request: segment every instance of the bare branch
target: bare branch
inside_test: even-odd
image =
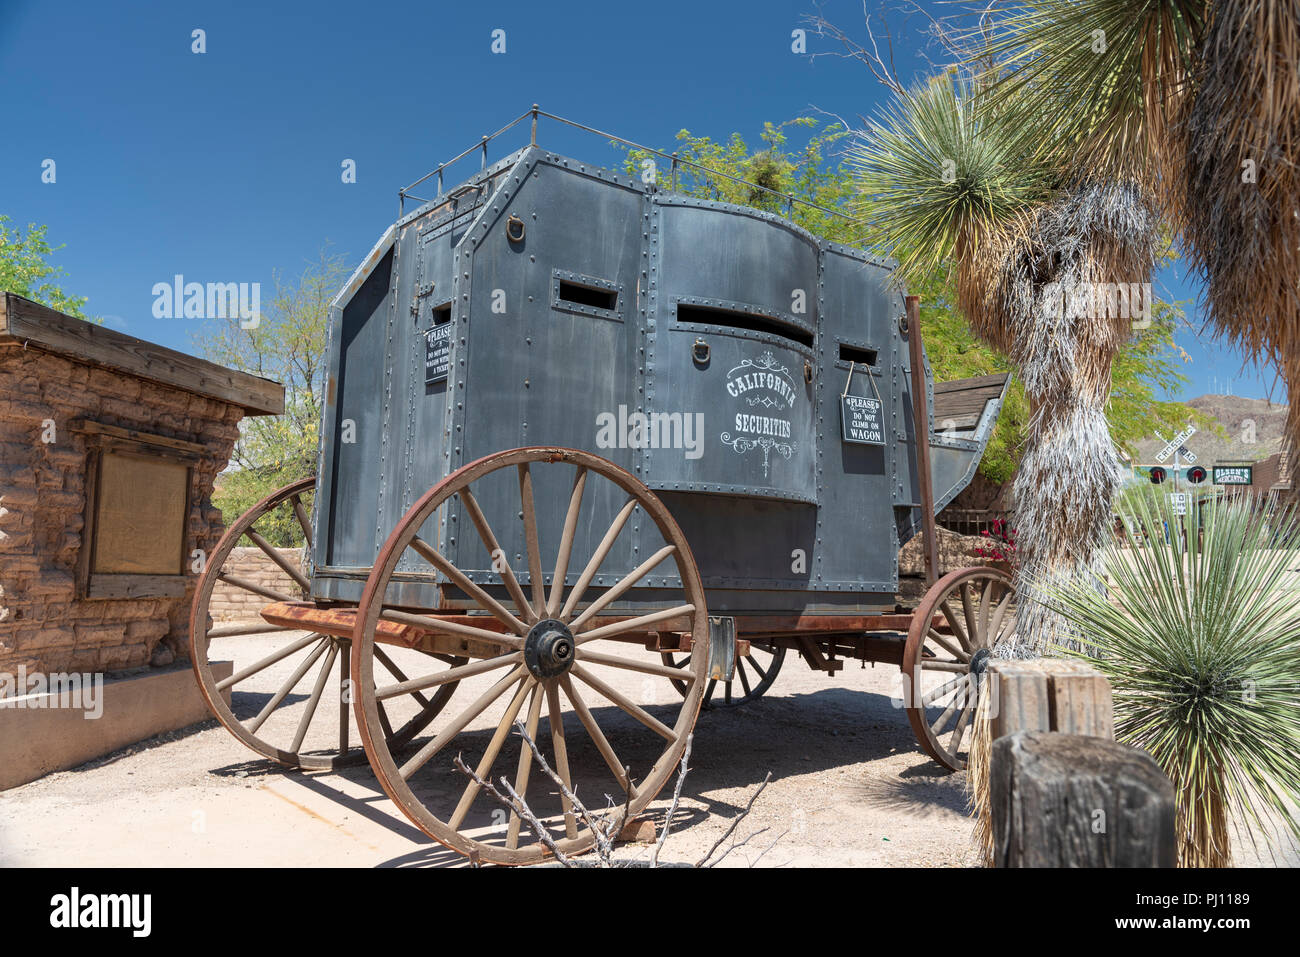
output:
[[[557,786],[579,816],[600,840],[601,833],[596,822],[586,807],[553,769],[543,756],[536,743],[528,733],[526,727],[522,721],[517,719],[514,723],[514,727],[521,737],[525,744],[529,747],[542,770]]]
[[[788,829],[779,834],[772,842],[765,847],[753,861],[751,861],[749,866],[753,869],[762,859],[785,835],[789,833]]]
[[[677,811],[683,786],[688,773],[688,762],[693,744],[693,731],[687,738],[684,750],[681,758],[679,771],[673,795],[663,826],[661,834],[652,852],[650,863],[652,868],[657,866],[658,858],[670,833],[672,821]]]
[[[868,67],[879,82],[900,95],[905,95],[904,87],[897,77],[894,61],[891,36],[885,23],[886,43],[888,63],[882,55],[870,22],[871,17],[866,8],[866,0],[863,0],[863,16],[868,40],[871,46],[870,51],[820,14],[805,16],[804,21],[814,28],[820,36],[828,36],[841,44],[845,52],[827,52],[810,54],[811,59],[821,56],[836,56],[860,61]]]
[[[731,852],[747,845],[754,837],[767,832],[770,828],[765,827],[753,832],[738,842],[734,841],[719,855],[717,859],[706,864],[705,867],[711,868],[722,862]]]
[[[713,866],[707,862],[717,850],[734,832],[740,823],[751,811],[756,800],[771,780],[771,772],[768,772],[760,786],[754,791],[743,811],[735,817],[725,832],[703,857],[694,865],[698,868]]]
[[[501,780],[510,795],[504,795],[489,781],[482,778],[464,763],[459,753],[453,762],[461,772],[494,797],[501,803],[512,810],[527,822],[539,839],[551,852],[562,866],[569,867],[576,866],[558,847],[546,828],[540,822],[526,803],[514,790],[503,775]]]

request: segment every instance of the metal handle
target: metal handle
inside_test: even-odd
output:
[[[483,184],[477,183],[468,183],[454,189],[447,195],[447,199],[454,200],[467,193],[473,191],[480,191],[484,188]]]
[[[700,338],[696,338],[692,346],[692,357],[697,364],[703,365],[708,363],[710,357],[711,349],[708,343],[704,340]]]

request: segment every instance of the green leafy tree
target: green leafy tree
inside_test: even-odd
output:
[[[288,483],[315,474],[325,390],[329,304],[349,274],[342,260],[324,249],[297,279],[285,280],[279,272],[273,275],[273,292],[256,325],[245,329],[237,317],[208,324],[196,337],[196,346],[211,360],[282,383],[286,389],[284,415],[245,419],[228,468],[218,480],[218,490],[212,498],[229,523],[260,499]],[[301,532],[286,509],[279,523],[267,537],[277,546],[301,545]]]
[[[62,277],[62,268],[49,263],[49,258],[63,246],[51,247],[46,237],[47,225],[28,224],[25,232],[20,228],[10,228],[10,217],[0,214],[0,290],[11,292],[76,317],[92,321],[83,311],[87,298],[68,295],[54,282]]]

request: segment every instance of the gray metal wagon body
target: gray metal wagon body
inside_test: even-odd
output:
[[[327,398],[317,488],[311,598],[356,603],[381,545],[415,499],[459,467],[493,451],[549,444],[593,452],[634,474],[659,495],[687,534],[714,614],[865,615],[894,607],[900,547],[921,528],[917,444],[902,294],[888,287],[891,264],[816,237],[776,215],[687,196],[528,146],[401,219],[386,232],[337,298],[332,311]],[[935,506],[939,510],[970,482],[1002,399],[998,392],[960,421],[936,423],[929,367],[924,375]],[[501,580],[454,502],[422,536],[489,591]],[[455,608],[461,595],[413,566],[390,584],[389,600],[409,608]],[[845,440],[840,419],[844,393],[882,402],[880,443]],[[635,517],[593,584],[611,584],[631,572],[653,547]],[[574,545],[574,569],[591,553],[619,503],[595,500]],[[625,609],[654,607],[681,582],[647,577],[619,603]],[[521,584],[530,582],[521,528],[505,528],[499,543]],[[482,503],[487,511],[516,510],[519,490],[504,483]],[[558,537],[562,514],[539,515],[541,539]]]
[[[964,769],[984,671],[1017,622],[1011,577],[985,566],[939,573],[933,517],[971,480],[1004,395],[1006,376],[934,384],[920,343],[918,301],[889,286],[891,264],[819,238],[774,214],[702,199],[537,148],[537,120],[537,106],[501,131],[532,117],[531,145],[490,166],[484,140],[480,173],[447,192],[437,167],[437,197],[390,227],[333,302],[318,473],[265,496],[227,529],[200,577],[191,611],[191,657],[201,692],[216,718],[256,753],[289,766],[329,770],[358,759],[357,739],[383,790],[421,831],[475,861],[521,865],[590,849],[598,835],[575,814],[577,783],[594,795],[614,783],[627,815],[640,816],[682,763],[700,709],[756,703],[774,683],[789,652],[830,676],[852,659],[899,666],[903,709],[921,748],[947,769]],[[515,792],[551,805],[540,822],[515,805],[502,822],[485,807],[479,781],[512,763]],[[899,548],[921,532],[931,584],[913,608],[897,607]],[[218,622],[210,613],[218,584],[263,598],[259,622]],[[246,539],[284,572],[288,585],[245,579],[233,556]],[[295,568],[265,536],[293,522],[311,544],[310,574]],[[289,674],[254,712],[232,692],[278,665]],[[539,736],[547,739],[556,789],[531,770]],[[462,749],[479,755],[474,778],[460,787]],[[296,687],[317,671],[303,707],[288,714]],[[338,696],[324,693],[337,671]]]

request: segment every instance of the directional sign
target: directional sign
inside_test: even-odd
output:
[[[1194,427],[1188,426],[1174,438],[1170,440],[1161,452],[1156,455],[1156,460],[1162,462],[1177,449],[1180,455],[1185,454],[1186,450],[1181,448],[1182,444],[1197,431]]]

